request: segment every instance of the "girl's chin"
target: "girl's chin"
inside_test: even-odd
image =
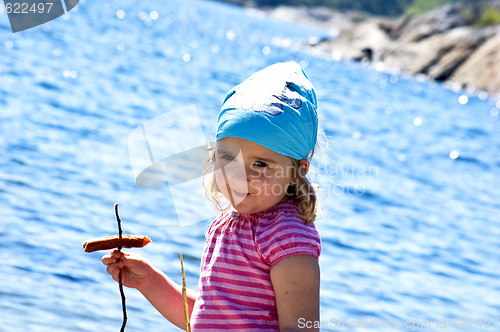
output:
[[[251,200],[252,196],[249,196],[238,204],[236,205],[232,205],[235,210],[240,213],[246,214],[250,214],[259,213],[265,211],[269,209],[278,203],[280,202],[278,202],[269,206],[267,205],[263,206],[259,204],[257,204]]]
[[[260,209],[250,202],[250,197],[247,196],[247,198],[243,199],[238,202],[237,200],[236,203],[238,204],[232,204],[233,207],[237,212],[247,214],[257,213],[262,211],[266,209]]]
[[[257,213],[263,211],[263,210],[247,208],[248,207],[243,208],[240,206],[241,204],[233,208],[236,210],[236,211],[242,214],[252,214]]]

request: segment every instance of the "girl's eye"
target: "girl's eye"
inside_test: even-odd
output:
[[[227,161],[232,161],[236,159],[233,157],[234,156],[229,155],[223,155],[222,158],[223,159]]]
[[[259,161],[257,161],[253,164],[258,167],[263,167],[261,168],[266,167],[268,166],[265,162]]]

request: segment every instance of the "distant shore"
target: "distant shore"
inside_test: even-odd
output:
[[[418,16],[408,16],[398,19],[379,17],[371,17],[358,13],[344,13],[324,8],[287,7],[283,6],[274,8],[252,9],[263,11],[274,18],[320,27],[329,32],[332,37],[308,43],[304,46],[312,53],[338,60],[350,60],[371,63],[384,71],[415,75],[423,75],[431,79],[448,84],[455,90],[465,89],[470,93],[479,94],[500,101],[500,25],[480,26],[475,24],[482,12],[483,8],[471,8],[456,4],[443,6],[429,13]],[[500,0],[496,0],[492,5],[500,8]]]

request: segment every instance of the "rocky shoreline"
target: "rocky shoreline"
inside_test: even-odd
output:
[[[455,90],[465,89],[470,93],[480,93],[480,96],[500,100],[500,25],[480,26],[474,24],[482,14],[481,9],[456,5],[445,5],[424,15],[416,16],[408,16],[398,19],[392,19],[380,17],[365,17],[358,13],[341,13],[322,8],[306,9],[308,8],[281,7],[265,10],[270,15],[280,19],[315,25],[325,29],[331,33],[332,37],[312,42],[308,42],[306,46],[311,52],[337,60],[352,60],[375,64],[384,71],[415,75],[423,75],[440,82],[446,82]],[[500,0],[492,4],[500,9]]]

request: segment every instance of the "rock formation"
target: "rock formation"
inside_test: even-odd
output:
[[[485,27],[474,25],[480,14],[479,8],[465,8],[461,5],[447,5],[422,16],[408,16],[398,20],[383,18],[371,18],[356,24],[345,30],[336,38],[326,40],[310,46],[314,51],[329,55],[336,59],[342,58],[347,60],[370,61],[383,64],[385,69],[411,74],[422,74],[438,81],[450,81],[472,91],[485,91],[493,98],[500,98],[500,25]]]

